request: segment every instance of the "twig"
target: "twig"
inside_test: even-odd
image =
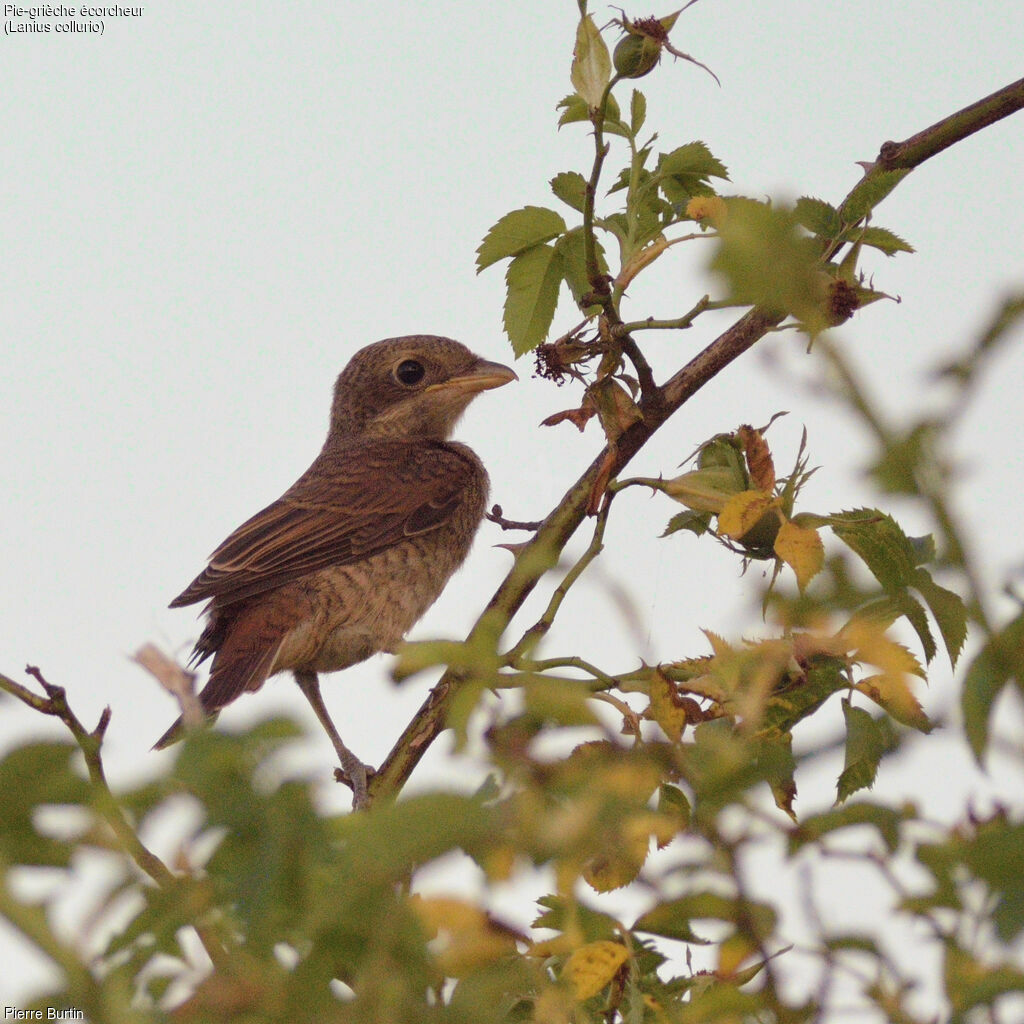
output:
[[[540,529],[543,521],[517,521],[504,518],[502,506],[495,504],[490,511],[485,513],[485,518],[494,523],[500,526],[502,530],[517,530],[535,532]]]
[[[47,695],[43,698],[4,676],[0,676],[0,687],[41,713],[60,719],[72,734],[83,755],[95,796],[94,806],[115,834],[122,848],[137,866],[161,888],[173,886],[176,880],[174,875],[161,860],[143,844],[122,810],[107,781],[101,755],[101,746],[112,714],[109,706],[104,709],[94,730],[87,730],[69,706],[64,688],[48,683],[38,666],[26,666],[26,673],[36,679]],[[227,951],[210,930],[196,926],[196,931],[213,963],[220,968],[227,963]]]
[[[116,834],[123,847],[132,859],[153,881],[162,886],[173,884],[174,875],[161,860],[145,847],[124,815],[106,780],[100,749],[111,715],[109,706],[105,708],[95,729],[89,733],[67,703],[65,690],[46,681],[38,667],[26,666],[26,672],[38,681],[48,696],[47,707],[37,709],[60,719],[72,734],[82,752],[97,798],[96,807]]]
[[[584,553],[566,574],[553,593],[543,614],[522,636],[520,640],[506,653],[504,660],[507,665],[513,665],[521,658],[530,654],[549,630],[561,605],[569,590],[603,549],[603,539],[612,497],[609,493],[598,515],[591,541]]]
[[[601,274],[597,258],[596,240],[594,234],[594,217],[597,187],[609,146],[604,140],[603,129],[608,100],[620,77],[616,74],[611,79],[603,91],[600,103],[593,114],[595,154],[590,176],[585,189],[583,216],[584,262],[594,301],[601,305],[610,328],[614,328],[622,323],[615,299],[605,276]],[[651,368],[636,342],[624,331],[616,336],[623,352],[634,366],[644,402],[651,406],[661,406],[662,394],[654,380]]]
[[[544,673],[553,668],[576,668],[591,675],[596,683],[603,687],[614,688],[618,686],[618,680],[613,676],[607,673],[585,660],[576,656],[568,656],[537,660],[517,659],[514,667],[522,671]]]
[[[611,328],[611,333],[615,338],[635,331],[655,329],[663,330],[670,329],[689,329],[697,317],[706,310],[713,308],[721,308],[722,303],[713,303],[709,295],[705,295],[689,312],[678,318],[666,319],[657,319],[653,317],[649,317],[644,320],[618,324]]]

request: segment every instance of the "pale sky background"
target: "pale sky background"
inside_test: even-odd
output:
[[[546,182],[560,170],[589,170],[592,144],[583,125],[556,130],[556,103],[566,95],[577,7],[571,0],[506,3],[155,2],[137,18],[107,19],[103,35],[6,35],[0,43],[0,93],[3,99],[0,450],[5,495],[0,543],[0,670],[18,680],[27,662],[64,687],[86,724],[113,707],[105,757],[114,782],[137,780],[165,762],[149,748],[176,714],[171,699],[127,659],[146,640],[184,656],[199,631],[193,611],[166,608],[228,531],[283,492],[323,443],[333,379],[359,346],[406,332],[453,335],[487,358],[512,361],[501,327],[502,267],[475,276],[474,251],[487,228],[510,208],[556,204]],[[791,2],[759,4],[706,0],[682,15],[672,40],[716,71],[723,85],[681,61],[640,82],[664,150],[700,137],[731,171],[727,193],[841,200],[885,139],[901,139],[1022,76],[1023,7],[1013,2]],[[1024,115],[1018,114],[930,161],[881,206],[875,220],[911,241],[918,254],[866,259],[878,287],[903,301],[873,305],[838,334],[893,413],[937,397],[926,369],[966,346],[1009,290],[1024,283]],[[677,507],[636,490],[621,496],[593,582],[570,595],[545,651],[568,654],[583,642],[589,659],[613,671],[705,652],[700,626],[737,638],[758,621],[736,561],[711,543],[657,536]],[[770,434],[780,472],[790,468],[804,423],[817,472],[802,506],[822,513],[883,500],[912,534],[931,529],[916,507],[876,497],[857,473],[866,449],[848,418],[797,383],[812,368],[798,336],[773,336],[701,392],[629,467],[637,476],[671,472],[705,437],[791,410]],[[541,418],[577,403],[578,393],[531,378],[530,358],[515,364],[522,382],[481,397],[458,429],[491,469],[492,496],[512,518],[541,518],[602,446],[597,429],[538,428]],[[993,580],[1022,562],[1024,361],[1018,330],[1016,350],[1001,354],[957,437],[966,483],[961,505]],[[970,792],[982,810],[994,795],[1021,809],[1022,778],[1001,760],[982,778],[953,734],[920,742],[882,766],[876,793],[913,798],[932,815],[958,814]],[[361,757],[378,763],[428,691],[428,675],[396,691],[387,680],[390,659],[379,657],[324,682],[325,699]],[[412,636],[461,638],[510,564],[498,528],[485,523],[472,557]],[[699,270],[707,248],[666,260],[632,288],[628,316],[678,316],[714,285]],[[676,369],[732,320],[722,315],[687,332],[642,337],[659,377]],[[7,1004],[38,990],[47,973],[0,926],[0,999]],[[280,677],[221,716],[226,729],[287,709],[313,721],[291,680]],[[59,731],[7,699],[0,705],[0,745]],[[417,778],[473,784],[476,768],[453,761],[442,739]],[[939,655],[924,705],[937,716],[956,705],[956,689]],[[828,805],[837,771],[801,779],[798,812]],[[327,777],[332,757],[326,738],[312,734],[307,766]],[[608,584],[629,592],[643,627],[625,628]],[[554,326],[560,334],[579,318],[564,304]],[[617,12],[594,7],[600,25]]]

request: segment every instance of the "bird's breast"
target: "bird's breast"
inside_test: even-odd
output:
[[[381,651],[392,651],[410,628],[436,600],[453,573],[467,557],[486,505],[487,483],[482,467],[480,485],[469,493],[449,521],[437,529],[408,538],[358,562],[319,570],[287,586],[296,590],[308,612],[286,634],[271,672],[302,670],[318,672],[338,671]]]

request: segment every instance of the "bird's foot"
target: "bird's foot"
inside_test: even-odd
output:
[[[342,767],[334,769],[334,776],[336,781],[349,787],[353,792],[353,809],[363,809],[369,806],[368,781],[376,775],[376,770],[371,766],[362,762],[346,749],[347,757],[341,757],[339,751],[339,758],[342,762]]]

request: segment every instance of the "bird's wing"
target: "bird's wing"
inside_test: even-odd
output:
[[[465,490],[483,470],[469,450],[438,442],[402,442],[378,440],[355,442],[341,451],[323,453],[284,496],[241,525],[212,554],[209,565],[170,606],[179,607],[212,597],[224,605],[270,590],[320,569],[353,563],[409,538],[438,528],[447,522],[459,506]]]

